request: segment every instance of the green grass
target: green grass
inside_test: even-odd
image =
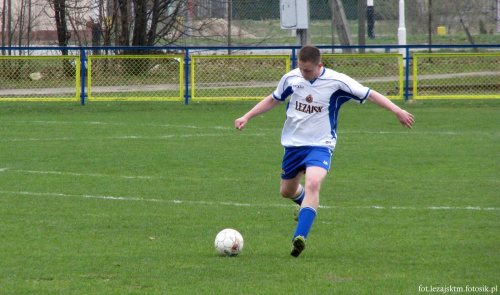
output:
[[[233,129],[233,121],[257,102],[193,102],[187,106],[180,102],[89,102],[85,107],[75,103],[1,102],[0,110],[0,294],[417,294],[420,286],[437,287],[495,286],[500,284],[500,222],[499,173],[500,145],[500,100],[427,100],[403,106],[417,117],[413,131],[403,129],[391,113],[369,103],[363,106],[352,103],[342,106],[339,124],[339,139],[330,173],[322,186],[321,205],[304,253],[296,259],[289,255],[291,237],[295,227],[292,203],[278,196],[282,148],[279,143],[285,105],[252,120],[242,133]],[[246,239],[242,254],[234,258],[219,257],[213,247],[214,236],[225,227],[236,227]]]

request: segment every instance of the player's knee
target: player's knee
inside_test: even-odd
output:
[[[290,189],[286,187],[281,187],[280,189],[280,193],[282,197],[287,198],[293,198],[295,195],[295,190]]]
[[[306,184],[306,190],[308,190],[312,192],[317,192],[320,190],[321,184],[321,180],[313,178],[312,178],[308,180]]]

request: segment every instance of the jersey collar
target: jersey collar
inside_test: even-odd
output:
[[[322,67],[322,71],[320,75],[316,78],[313,80],[309,81],[310,83],[311,84],[312,84],[320,77],[325,73],[325,67]]]

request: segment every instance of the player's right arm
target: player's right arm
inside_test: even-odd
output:
[[[389,110],[395,114],[402,125],[412,129],[412,126],[415,121],[413,115],[402,109],[396,105],[385,96],[373,90],[371,90],[369,95],[368,100],[380,106]]]
[[[235,120],[235,125],[236,129],[241,130],[242,130],[247,123],[251,119],[272,109],[281,103],[281,101],[274,99],[272,95],[269,95],[252,108],[252,109],[243,116]]]

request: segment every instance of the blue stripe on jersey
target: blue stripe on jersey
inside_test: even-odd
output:
[[[369,88],[364,98],[363,99],[363,100],[367,99],[370,93],[371,89]]]
[[[330,99],[329,112],[330,126],[332,126],[331,133],[333,137],[333,138],[337,138],[336,134],[338,117],[339,111],[342,104],[352,99],[358,100],[362,100],[360,98],[352,94],[342,90],[337,90],[331,95]]]
[[[324,66],[322,72],[316,79],[309,81],[311,85],[317,80],[321,78],[324,74],[326,70],[326,69]]]
[[[284,101],[294,92],[292,87],[290,86],[288,86],[288,87],[284,89],[281,95],[281,97],[277,97],[275,94],[275,92],[273,92],[273,98],[274,98],[283,102]],[[287,80],[299,77],[303,77],[299,75],[293,75],[286,78],[286,80],[288,82]],[[286,84],[286,83],[284,84],[285,86]]]
[[[290,96],[293,92],[293,90],[292,86],[288,86],[281,95],[281,97],[273,97],[276,99],[281,101],[285,101],[289,95]]]

